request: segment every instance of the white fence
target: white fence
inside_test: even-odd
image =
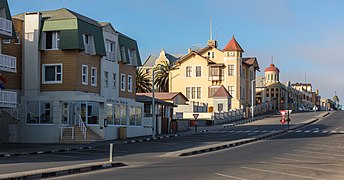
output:
[[[3,107],[16,108],[17,102],[17,93],[15,92],[0,90],[0,107]]]
[[[2,70],[10,72],[16,72],[16,57],[6,55],[2,54],[0,54],[0,70]]]
[[[214,125],[227,123],[230,122],[241,119],[245,118],[244,117],[244,110],[240,109],[236,109],[238,110],[234,110],[227,112],[222,112],[214,113]]]
[[[5,34],[3,35],[11,36],[12,34],[12,21],[5,19],[0,17],[0,33]]]

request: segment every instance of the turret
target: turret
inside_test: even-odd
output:
[[[280,72],[278,68],[277,67],[276,68],[274,64],[270,64],[270,66],[265,69],[265,75],[266,83],[275,83],[279,82],[279,72]]]

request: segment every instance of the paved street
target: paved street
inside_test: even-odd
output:
[[[342,138],[344,129],[343,112],[336,112],[327,118],[314,124],[307,126],[301,132],[296,131],[274,138],[238,147],[220,151],[193,156],[180,158],[156,158],[149,161],[145,157],[150,154],[138,154],[136,161],[123,161],[130,166],[120,168],[103,170],[80,174],[55,178],[56,179],[92,179],[96,178],[105,179],[239,179],[243,180],[248,179],[343,179],[344,175],[343,171],[344,161],[340,159],[344,156],[344,144]],[[121,157],[117,159],[126,159]]]
[[[115,161],[127,163],[132,168],[138,166],[149,166],[166,160],[171,161],[178,160],[173,158],[161,158],[160,156],[168,152],[175,151],[198,146],[202,146],[232,140],[250,137],[284,128],[279,122],[279,117],[275,117],[271,118],[268,118],[247,124],[229,128],[209,127],[209,131],[202,133],[194,134],[163,140],[159,140],[140,143],[126,144],[118,144],[115,148]],[[108,156],[108,145],[103,145],[90,150],[71,152],[58,153],[17,157],[1,158],[0,168],[2,174],[23,171],[53,167],[70,165],[84,163],[88,162],[103,161],[107,160]],[[308,119],[313,118],[314,114],[312,113],[300,113],[296,114],[292,114],[292,124],[296,124]],[[319,129],[325,129],[325,127],[319,127]],[[294,134],[302,134],[296,132]]]

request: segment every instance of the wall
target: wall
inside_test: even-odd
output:
[[[119,74],[118,72],[119,79],[118,83],[119,93],[119,97],[127,98],[131,99],[135,99],[136,95],[136,68],[132,66],[130,66],[121,62],[119,62]],[[121,74],[125,74],[126,76],[126,80],[125,91],[122,91],[121,88]],[[133,79],[132,92],[128,92],[128,75],[131,75]]]

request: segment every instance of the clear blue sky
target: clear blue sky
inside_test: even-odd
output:
[[[244,56],[257,56],[261,70],[259,75],[263,75],[264,69],[271,63],[271,56],[274,56],[274,62],[281,72],[281,81],[305,82],[305,71],[307,75],[306,81],[312,83],[314,89],[319,89],[322,97],[332,98],[336,90],[339,98],[343,99],[344,93],[344,61],[343,57],[344,41],[344,1],[324,0],[213,0],[8,0],[12,15],[24,12],[50,10],[64,7],[99,21],[109,21],[118,30],[137,40],[143,61],[149,54],[157,54],[163,47],[168,53],[175,54],[186,53],[188,46],[205,43],[209,38],[209,20],[212,16],[213,22],[214,37],[217,37],[219,48],[222,49],[234,34],[237,40],[245,51]]]

